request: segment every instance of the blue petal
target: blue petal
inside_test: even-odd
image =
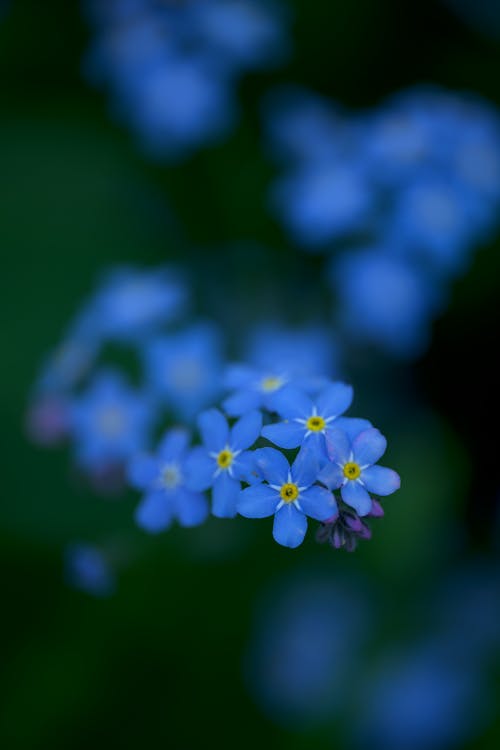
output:
[[[127,470],[127,477],[130,484],[137,489],[143,490],[148,488],[159,475],[159,465],[157,459],[149,455],[138,455],[130,463]]]
[[[294,422],[282,422],[277,424],[267,425],[262,429],[262,436],[280,447],[289,449],[298,447],[304,439],[306,430],[305,426]]]
[[[307,440],[300,450],[291,468],[292,480],[300,487],[308,487],[316,481],[321,467],[325,461],[324,455],[324,451],[319,451],[316,442],[312,440]],[[324,444],[324,436],[319,436],[322,440]]]
[[[349,481],[341,488],[341,494],[343,501],[357,511],[358,515],[363,516],[369,513],[372,505],[370,496],[363,486],[357,481]]]
[[[334,428],[343,430],[347,435],[351,442],[356,438],[359,433],[371,428],[373,426],[370,421],[362,418],[340,417],[334,421]]]
[[[306,515],[316,520],[323,521],[330,519],[338,515],[338,507],[334,496],[332,492],[319,486],[313,486],[308,489],[300,493],[299,500],[299,504]]]
[[[352,444],[354,459],[360,466],[369,466],[376,463],[386,450],[387,442],[384,436],[375,428],[370,428],[369,430],[365,430],[356,437]]]
[[[202,491],[208,489],[212,484],[216,468],[215,460],[209,456],[204,447],[198,446],[191,450],[186,460],[184,465],[185,483],[188,488],[194,491]]]
[[[180,488],[175,494],[174,505],[176,515],[181,526],[186,527],[191,527],[199,525],[205,521],[209,513],[209,509],[206,496],[200,492],[193,492],[184,488]]]
[[[351,449],[351,443],[347,435],[344,431],[335,427],[328,431],[326,437],[326,444],[328,456],[332,461],[343,465],[350,459]]]
[[[222,404],[226,413],[232,416],[239,416],[245,414],[250,411],[257,408],[260,404],[261,396],[256,390],[241,390],[234,393],[224,400]]]
[[[396,472],[389,468],[378,466],[370,466],[362,472],[361,478],[368,491],[381,496],[385,496],[391,494],[400,488],[400,477]]]
[[[237,502],[237,509],[239,514],[248,518],[263,518],[274,514],[280,499],[278,492],[266,484],[257,484],[241,491]]]
[[[157,453],[159,457],[165,460],[178,460],[186,450],[188,447],[190,439],[190,435],[189,431],[183,428],[179,427],[170,430],[165,434],[158,447]]]
[[[229,428],[226,419],[220,411],[216,409],[210,409],[199,415],[198,424],[203,442],[207,449],[213,451],[217,451],[221,450],[227,445],[229,432]]]
[[[353,396],[353,391],[352,387],[342,382],[338,382],[329,386],[319,394],[316,404],[318,414],[326,418],[342,414],[348,409],[352,402]]]
[[[311,399],[305,392],[292,386],[287,385],[277,392],[273,402],[275,408],[282,418],[287,419],[301,418],[306,419],[312,414],[313,406]]]
[[[151,533],[157,533],[167,529],[172,520],[173,514],[172,504],[167,494],[163,491],[155,491],[145,496],[135,511],[135,520],[138,526]]]
[[[262,414],[258,411],[252,411],[240,418],[233,427],[231,431],[230,442],[232,450],[243,450],[249,448],[256,441],[260,434],[262,427]]]
[[[232,518],[236,516],[237,512],[236,506],[241,488],[241,484],[238,480],[231,478],[227,471],[223,471],[214,481],[212,493],[212,512],[214,516],[221,518]]]
[[[331,462],[324,466],[319,473],[318,480],[324,484],[331,490],[338,489],[343,484],[345,477],[342,468],[335,463]]]
[[[255,370],[247,365],[237,364],[232,364],[227,367],[223,378],[224,386],[227,390],[240,389],[247,389],[251,387],[253,383],[257,380],[258,376]]]
[[[307,517],[302,513],[291,503],[282,507],[275,515],[273,529],[273,536],[276,542],[284,546],[291,548],[296,548],[301,544],[305,536],[307,529]]]
[[[260,470],[256,463],[256,455],[257,451],[243,451],[234,460],[232,466],[232,475],[239,480],[250,484],[254,484],[262,481],[263,478]]]
[[[287,482],[290,474],[290,466],[284,455],[279,451],[273,448],[262,448],[255,451],[256,464],[264,479],[270,484],[281,486]]]

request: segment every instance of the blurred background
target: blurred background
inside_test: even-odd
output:
[[[245,47],[246,35],[228,22],[229,40],[240,39],[230,63],[202,55],[196,64],[225,87],[200,94],[192,68],[168,84],[172,100],[193,95],[194,105],[162,131],[154,111],[147,122],[135,116],[156,98],[141,89],[155,42],[154,12],[143,26],[144,7],[159,12],[190,3],[13,1],[0,5],[1,155],[4,360],[2,392],[3,487],[0,511],[0,573],[2,577],[0,743],[5,748],[85,748],[89,746],[253,747],[266,742],[277,748],[495,748],[499,746],[500,482],[496,471],[499,367],[496,357],[500,264],[497,195],[492,198],[489,215],[471,240],[475,256],[445,277],[436,273],[439,304],[429,303],[425,335],[408,351],[398,343],[412,337],[412,316],[392,336],[353,344],[345,318],[331,316],[340,296],[325,270],[337,251],[350,252],[350,240],[329,235],[330,246],[310,253],[272,196],[285,166],[273,136],[273,93],[291,85],[320,94],[349,125],[348,141],[400,91],[429,86],[473,96],[494,132],[500,99],[500,14],[497,2],[470,3],[465,0],[423,1],[417,4],[294,0],[265,6],[277,25],[260,31],[266,44]],[[228,359],[242,358],[253,324],[321,325],[329,337],[335,372],[354,384],[356,415],[369,418],[389,439],[386,463],[401,473],[403,489],[385,502],[386,516],[373,524],[373,536],[352,554],[316,544],[312,531],[297,551],[274,544],[268,521],[209,519],[203,526],[150,536],[134,524],[135,492],[101,493],[74,468],[70,445],[51,451],[29,439],[26,418],[39,369],[108,268],[115,266],[157,267],[167,262],[186,275],[196,316],[218,325]],[[74,544],[91,544],[104,551],[113,581],[97,592],[64,569]],[[116,23],[137,24],[142,28],[123,44],[108,31]],[[468,228],[483,193],[461,203]],[[442,106],[422,93],[424,120]],[[315,128],[298,132],[300,144],[318,144]],[[437,150],[449,146],[449,126],[436,131]],[[214,124],[206,138],[192,122]],[[500,191],[500,173],[493,169],[492,186]],[[480,178],[499,155],[492,152]]]

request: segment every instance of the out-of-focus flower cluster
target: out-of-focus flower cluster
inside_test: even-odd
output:
[[[306,250],[332,252],[325,270],[336,302],[337,321],[351,341],[359,340],[371,343],[396,356],[413,356],[421,352],[428,341],[430,325],[446,298],[450,280],[469,267],[475,246],[486,242],[497,225],[500,206],[500,120],[496,111],[480,98],[433,89],[407,91],[390,99],[376,110],[359,115],[349,115],[324,98],[302,90],[283,90],[270,98],[265,113],[272,153],[285,170],[272,187],[271,202],[274,211],[295,242]]]
[[[145,150],[154,156],[176,158],[201,145],[224,136],[234,123],[237,111],[235,92],[237,81],[244,72],[276,64],[283,56],[287,47],[286,18],[282,7],[266,0],[187,0],[183,2],[151,0],[85,0],[84,5],[95,34],[85,64],[87,77],[95,84],[110,89],[112,114],[130,127]]]
[[[354,550],[358,539],[371,536],[365,518],[384,515],[376,496],[386,496],[400,487],[398,474],[376,464],[386,449],[386,439],[366,420],[343,416],[353,398],[352,387],[331,379],[336,362],[330,333],[313,325],[294,331],[275,324],[257,326],[251,333],[244,353],[246,364],[225,364],[222,337],[214,324],[190,318],[184,322],[190,295],[180,274],[169,268],[149,269],[118,268],[106,274],[69,329],[58,349],[45,361],[34,387],[28,411],[28,430],[35,441],[49,445],[69,440],[76,465],[99,491],[122,490],[127,482],[143,494],[134,516],[139,527],[153,534],[168,528],[174,519],[187,528],[202,523],[210,513],[206,491],[211,490],[211,513],[218,517],[274,518],[273,536],[279,544],[296,548],[304,540],[308,517],[322,522],[318,540]],[[104,558],[79,546],[72,558],[74,568],[92,576],[105,569]],[[221,401],[221,410],[208,407]],[[202,445],[192,445],[198,435]],[[156,451],[151,449],[160,435]]]

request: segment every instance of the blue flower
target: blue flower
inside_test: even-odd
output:
[[[100,469],[110,464],[124,464],[136,453],[142,450],[149,440],[149,433],[152,422],[151,405],[142,393],[130,388],[119,373],[110,370],[98,373],[86,391],[80,396],[74,399],[70,406],[70,425],[75,444],[76,457],[80,465],[87,469]]]
[[[365,516],[372,511],[372,500],[369,493],[384,496],[391,494],[400,488],[400,476],[391,469],[375,465],[385,451],[387,443],[383,435],[374,427],[359,433],[352,441],[342,429],[332,429],[327,436],[327,448],[331,461],[321,469],[318,479],[331,490],[340,489],[343,502],[355,509],[359,516]]]
[[[218,517],[234,517],[236,513],[236,505],[242,481],[252,482],[253,457],[247,450],[257,439],[260,433],[262,422],[262,415],[256,411],[247,413],[230,429],[226,419],[218,409],[211,409],[202,413],[198,420],[203,445],[193,449],[186,462],[186,486],[195,491],[202,491],[212,487],[212,513]]]
[[[366,342],[374,344],[392,355],[405,358],[417,355],[426,347],[430,334],[430,325],[433,317],[442,306],[444,294],[435,280],[429,277],[417,266],[404,257],[398,257],[396,249],[392,255],[390,248],[372,247],[336,256],[331,260],[330,277],[338,304],[339,325],[351,341]]]
[[[64,558],[65,574],[68,584],[73,587],[95,596],[103,597],[111,595],[115,588],[115,577],[104,554],[98,547],[87,544],[72,544],[66,549]]]
[[[180,419],[191,420],[215,399],[221,389],[222,369],[220,336],[216,328],[209,324],[199,323],[180,332],[156,339],[147,344],[144,352],[146,381],[151,384],[153,390]]]
[[[285,421],[277,424],[265,425],[262,431],[263,436],[280,447],[285,448],[297,448],[306,440],[312,439],[320,449],[325,445],[324,439],[335,425],[336,421],[351,404],[353,396],[353,390],[351,386],[339,382],[330,384],[322,390],[314,400],[302,390],[289,386],[277,394],[274,402],[276,410]]]
[[[307,516],[322,521],[334,517],[338,512],[335,498],[331,492],[315,484],[319,469],[319,463],[314,451],[306,449],[300,451],[291,467],[282,453],[272,448],[264,448],[256,451],[256,463],[265,481],[261,483],[256,483],[241,491],[237,505],[238,513],[248,518],[263,518],[274,514],[273,537],[281,545],[294,548],[302,544],[307,528]]]
[[[294,329],[283,325],[266,323],[256,327],[250,336],[246,350],[246,361],[260,370],[293,380],[303,387],[319,386],[338,369],[338,351],[335,339],[330,330],[321,326],[309,325]]]
[[[112,269],[104,278],[90,306],[94,311],[95,325],[99,334],[105,338],[121,340],[137,340],[145,335],[155,332],[161,325],[172,322],[185,311],[188,295],[187,290],[180,278],[172,269],[162,267],[148,270],[142,270],[126,267]]]
[[[206,498],[203,493],[190,490],[185,485],[185,464],[189,440],[189,433],[180,427],[167,432],[154,455],[141,455],[133,459],[129,467],[128,476],[130,483],[136,488],[145,492],[144,496],[135,513],[136,523],[150,533],[160,532],[168,528],[175,517],[181,526],[190,527],[201,524],[208,516],[208,506]]]
[[[263,371],[249,366],[236,364],[229,367],[226,372],[225,383],[227,388],[235,391],[222,403],[225,410],[230,416],[239,416],[254,409],[263,408],[269,411],[274,411],[274,403],[276,394],[286,385],[289,379],[285,373]]]

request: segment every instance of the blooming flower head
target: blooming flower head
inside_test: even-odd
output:
[[[129,466],[128,475],[129,481],[135,488],[144,491],[144,496],[135,513],[136,522],[144,529],[152,533],[162,531],[169,527],[173,519],[177,519],[181,526],[189,527],[201,524],[208,516],[208,503],[203,493],[190,490],[185,485],[185,465],[190,437],[187,429],[175,428],[166,433],[154,455],[141,455],[134,458]]]
[[[319,469],[319,461],[313,450],[302,449],[291,466],[283,454],[274,448],[257,449],[256,463],[264,481],[252,485],[241,491],[237,505],[238,513],[248,518],[262,518],[274,515],[273,537],[281,545],[294,548],[302,544],[307,528],[307,516],[322,521],[336,516],[338,511],[334,496],[328,490],[315,484]]]
[[[232,416],[238,416],[254,409],[263,408],[269,411],[274,411],[274,403],[276,395],[289,381],[288,373],[271,372],[244,365],[231,365],[226,372],[225,383],[228,388],[233,391],[223,403],[225,411]]]
[[[218,330],[209,324],[201,323],[192,326],[180,332],[152,340],[146,346],[144,354],[147,381],[151,384],[153,391],[161,398],[177,417],[187,420],[193,419],[199,411],[209,405],[217,395],[221,387],[221,344]]]
[[[72,435],[75,442],[76,456],[80,465],[87,469],[99,469],[110,464],[124,464],[137,452],[141,451],[148,441],[152,418],[150,404],[142,393],[129,387],[119,373],[109,370],[100,372],[82,395],[75,398],[70,407],[70,423]]]
[[[186,462],[186,486],[195,491],[201,491],[212,488],[212,513],[218,517],[234,517],[236,513],[236,505],[241,487],[241,481],[252,481],[251,474],[253,465],[251,456],[247,450],[254,444],[260,434],[262,419],[260,412],[256,411],[248,412],[230,428],[224,415],[216,409],[211,409],[202,413],[198,420],[203,446],[193,448]]]
[[[303,391],[289,386],[277,394],[274,402],[275,408],[284,421],[279,423],[263,426],[262,435],[279,447],[290,449],[299,447],[305,440],[312,439],[321,450],[325,444],[325,438],[334,426],[337,419],[350,406],[353,395],[352,387],[342,382],[328,384],[314,399]]]
[[[396,472],[388,468],[375,465],[385,451],[387,443],[383,435],[375,427],[360,432],[352,441],[342,429],[332,429],[327,438],[327,448],[331,461],[321,469],[318,479],[331,490],[340,489],[343,502],[354,509],[359,516],[364,516],[372,512],[372,499],[369,493],[384,496],[391,494],[400,488],[400,478]]]

